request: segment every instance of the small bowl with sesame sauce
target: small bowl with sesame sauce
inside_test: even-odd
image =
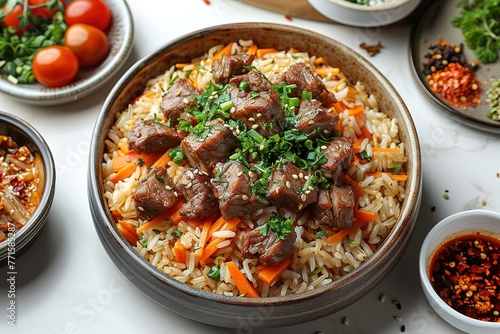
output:
[[[0,111],[0,267],[11,264],[32,245],[40,233],[46,221],[53,201],[55,185],[55,168],[51,152],[46,142],[36,129],[23,120],[11,114]]]
[[[449,215],[430,230],[421,247],[419,262],[420,279],[423,291],[429,303],[436,313],[454,327],[468,333],[478,333],[484,334],[500,332],[500,213],[487,210],[470,210]]]

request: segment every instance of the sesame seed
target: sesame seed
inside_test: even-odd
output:
[[[243,175],[243,171],[241,171],[237,173],[237,176],[239,176]]]
[[[249,177],[253,177],[254,175],[255,174],[251,171],[249,171],[248,174]]]
[[[305,176],[304,175],[303,173],[299,173],[298,177],[299,175],[299,179],[300,177],[301,179]]]
[[[343,325],[346,325],[347,326],[349,322],[349,318],[347,317],[343,317],[342,321]]]
[[[308,195],[312,192],[310,190],[306,190],[305,193],[307,195]]]
[[[297,174],[293,174],[292,177],[293,178],[296,180],[298,179],[298,175]]]
[[[383,301],[384,303],[386,298],[385,294],[381,294],[379,297],[379,301],[383,303]]]
[[[257,124],[253,124],[252,127],[252,129],[256,129],[260,126]]]
[[[247,119],[249,120],[247,121],[254,122],[255,122],[255,118],[251,117]]]
[[[312,125],[316,122],[314,120],[310,120],[308,123],[310,125]]]
[[[301,200],[304,202],[305,202],[307,198],[306,194],[302,194],[301,196]]]
[[[291,185],[289,181],[286,181],[286,184],[285,184],[288,189],[289,187],[290,189]]]
[[[179,89],[176,93],[175,95],[178,96],[180,96],[182,92],[182,89]]]
[[[257,115],[257,119],[258,118],[262,117],[262,114],[261,113],[257,113],[256,117]]]
[[[186,187],[188,189],[190,189],[192,187],[193,183],[191,182],[189,182]]]
[[[309,191],[313,191],[314,189],[314,187],[310,186],[308,188]]]
[[[327,146],[323,145],[319,148],[321,148],[321,150],[323,150],[327,149]]]
[[[305,180],[308,180],[309,178],[308,174],[307,176],[306,174],[304,177]]]
[[[394,319],[397,321],[402,321],[401,317],[397,316],[394,316]]]
[[[246,201],[250,198],[246,195],[242,195],[242,199]]]
[[[167,185],[167,186],[164,187],[169,191],[173,190],[172,189],[172,187],[171,187]]]

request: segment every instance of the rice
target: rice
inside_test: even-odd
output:
[[[210,235],[198,225],[183,221],[174,226],[169,218],[142,232],[134,249],[145,259],[161,271],[177,280],[206,291],[229,296],[238,296],[239,292],[225,264],[228,260],[234,262],[247,279],[251,282],[262,297],[288,295],[308,291],[330,283],[360,267],[383,241],[399,218],[406,185],[405,180],[395,179],[386,171],[399,164],[404,172],[405,149],[399,138],[397,120],[389,117],[380,109],[376,96],[367,91],[362,82],[353,83],[341,72],[335,75],[329,74],[322,78],[326,86],[346,108],[338,111],[342,128],[340,133],[354,144],[363,134],[370,133],[360,144],[360,150],[366,152],[371,160],[357,160],[352,163],[346,174],[364,190],[358,199],[359,210],[376,213],[376,220],[353,229],[339,241],[329,241],[339,231],[331,228],[320,238],[315,233],[321,230],[313,220],[307,209],[302,212],[283,212],[283,216],[292,220],[297,237],[294,243],[294,255],[290,266],[284,270],[278,280],[269,286],[257,278],[261,267],[256,259],[245,259],[240,251],[239,238],[244,228],[253,229],[266,223],[272,214],[279,209],[273,206],[263,208],[243,217],[235,230],[222,229]],[[135,204],[132,198],[138,182],[148,172],[146,166],[137,166],[132,176],[116,183],[111,181],[114,175],[112,161],[126,146],[126,137],[135,120],[140,117],[147,118],[162,117],[160,102],[172,79],[177,76],[184,77],[188,73],[189,80],[197,87],[205,87],[212,79],[211,58],[225,46],[217,44],[192,63],[199,62],[199,67],[190,64],[181,69],[172,66],[161,75],[150,79],[140,98],[116,115],[116,121],[109,131],[102,166],[105,195],[109,208],[113,214],[136,228],[146,223],[137,217]],[[262,58],[255,58],[253,65],[272,82],[276,83],[284,71],[292,64],[303,62],[312,69],[319,65],[315,64],[320,58],[304,52],[288,50],[268,53]],[[200,242],[213,237],[224,239],[217,247],[217,257],[204,263],[195,254]],[[232,54],[245,53],[254,43],[250,40],[243,40],[231,45]],[[168,165],[168,174],[176,181],[188,165],[180,166],[170,161]],[[186,261],[181,263],[177,260],[173,249],[176,242],[180,242],[186,250]],[[220,279],[210,278],[207,273],[214,264],[220,268]],[[350,115],[348,110],[357,106],[363,107],[363,114],[356,116]]]

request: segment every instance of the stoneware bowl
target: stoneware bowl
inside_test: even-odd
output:
[[[111,10],[112,15],[111,24],[107,32],[110,44],[110,52],[107,58],[101,64],[85,69],[81,67],[75,79],[70,83],[61,87],[50,88],[38,83],[30,84],[14,84],[7,80],[6,76],[0,76],[0,92],[24,103],[36,105],[56,105],[71,102],[82,98],[96,91],[109,81],[118,71],[126,61],[132,49],[133,44],[134,30],[132,16],[128,6],[125,0],[104,0]]]
[[[43,163],[43,169],[40,176],[44,178],[42,198],[38,207],[26,224],[13,235],[7,237],[7,239],[0,243],[0,267],[8,264],[9,260],[14,261],[27,250],[32,245],[39,235],[47,220],[48,216],[53,200],[55,192],[55,168],[53,158],[50,150],[47,144],[40,134],[33,127],[23,120],[13,115],[0,111],[0,134],[12,137],[20,146],[26,145],[32,154],[39,154]]]
[[[495,238],[500,241],[500,213],[486,210],[470,210],[453,214],[445,218],[432,228],[425,238],[420,250],[419,261],[419,272],[421,284],[424,294],[431,306],[439,316],[453,326],[462,331],[473,334],[487,334],[500,333],[500,322],[489,322],[478,320],[464,315],[451,307],[441,299],[432,286],[429,278],[430,262],[436,249],[445,242],[459,236],[467,235],[478,232]]]
[[[140,290],[160,304],[172,311],[198,321],[225,327],[246,328],[284,326],[311,321],[335,312],[355,302],[376,286],[391,270],[403,253],[411,237],[420,203],[421,191],[421,163],[419,143],[414,125],[409,112],[396,91],[380,72],[361,56],[339,42],[313,32],[290,26],[266,23],[242,23],[217,26],[194,32],[172,41],[136,63],[117,83],[105,102],[96,123],[91,143],[88,179],[88,194],[95,227],[104,247],[117,266]],[[378,96],[380,108],[397,118],[406,152],[409,178],[400,218],[385,241],[370,259],[353,272],[334,282],[316,290],[284,297],[260,298],[237,298],[214,294],[195,289],[168,277],[144,260],[125,240],[117,230],[103,194],[102,166],[106,134],[115,121],[115,116],[142,92],[148,79],[163,73],[175,63],[184,63],[203,53],[214,45],[224,44],[241,39],[246,40],[253,39],[254,43],[263,48],[273,47],[281,51],[292,47],[315,54],[324,55],[332,66],[340,66],[349,78],[365,82],[367,90]]]
[[[406,17],[416,9],[422,0],[399,0],[385,1],[388,2],[377,5],[364,5],[344,0],[308,0],[309,3],[318,11],[327,17],[337,22],[351,26],[364,27],[376,27],[388,25],[396,22]]]

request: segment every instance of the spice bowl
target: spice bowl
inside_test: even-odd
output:
[[[10,137],[20,147],[24,147],[28,149],[30,154],[35,162],[31,169],[35,179],[39,182],[36,183],[37,190],[29,193],[32,195],[36,194],[39,200],[32,200],[38,204],[29,217],[24,217],[25,221],[16,225],[12,224],[17,220],[12,220],[7,217],[1,217],[1,223],[4,227],[7,227],[5,232],[0,233],[0,267],[11,264],[27,251],[41,233],[48,217],[55,193],[55,166],[49,146],[35,128],[23,120],[11,114],[0,111],[0,135]],[[2,184],[2,196],[10,197],[17,197],[17,195],[13,195],[12,191],[5,189]],[[22,194],[23,190],[13,190]],[[4,200],[3,206],[7,207],[6,201]],[[2,170],[7,170],[3,163]],[[26,178],[23,181],[30,185]],[[5,179],[10,175],[2,175]],[[17,209],[19,204],[13,205]],[[5,209],[1,211],[6,215]]]
[[[499,320],[500,304],[498,273],[494,276],[494,270],[498,271],[499,265],[497,256],[500,249],[500,213],[487,210],[471,210],[453,214],[445,218],[432,228],[425,238],[420,250],[419,261],[419,271],[421,284],[424,294],[430,305],[439,316],[456,328],[468,333],[478,333],[484,334],[500,332],[500,324]],[[496,291],[497,295],[490,295],[490,304],[495,306],[487,306],[488,302],[482,298],[477,299],[481,293],[488,291]],[[494,315],[497,321],[479,320],[485,314]],[[471,308],[486,310],[489,312],[476,314]],[[471,303],[470,314],[465,306],[459,304],[463,303]],[[481,244],[491,244],[491,248],[481,248]],[[484,285],[487,279],[492,286]],[[455,276],[459,276],[460,280],[455,280]]]
[[[411,14],[420,4],[421,0],[382,0],[368,1],[366,5],[361,1],[356,2],[345,0],[308,0],[312,7],[325,16],[337,22],[351,26],[364,27],[376,27],[385,26],[401,20]]]

